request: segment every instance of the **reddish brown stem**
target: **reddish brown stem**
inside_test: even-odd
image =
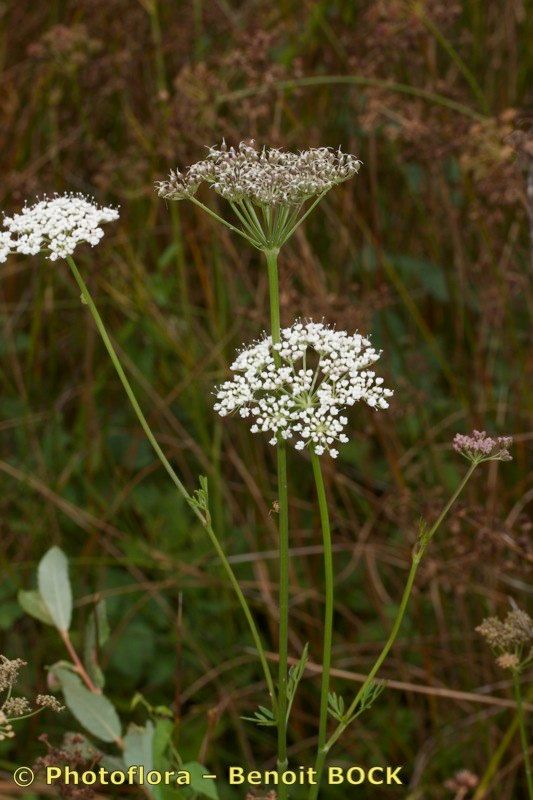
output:
[[[101,689],[94,684],[83,665],[69,637],[68,631],[59,631],[62,639],[75,667],[75,670],[91,692],[97,694],[101,694]]]

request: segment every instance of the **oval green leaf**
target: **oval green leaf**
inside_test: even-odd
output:
[[[85,687],[78,676],[69,670],[55,667],[54,674],[60,682],[66,704],[73,715],[88,732],[105,742],[115,742],[121,738],[121,722],[113,705],[104,695],[93,693]]]
[[[52,619],[55,626],[61,631],[67,631],[70,627],[72,612],[72,592],[68,572],[68,562],[67,558],[61,549],[54,545],[41,560],[38,567],[38,584],[39,592]]]
[[[44,623],[53,626],[54,622],[43,599],[38,591],[34,590],[28,591],[20,589],[17,596],[19,604],[26,613]]]
[[[141,765],[145,768],[145,773],[150,772],[153,768],[153,749],[154,727],[152,721],[147,721],[144,728],[134,724],[130,724],[124,740],[124,746],[123,757],[126,767]]]

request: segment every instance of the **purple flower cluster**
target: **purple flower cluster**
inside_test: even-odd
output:
[[[512,460],[509,449],[513,441],[511,436],[500,436],[494,437],[490,436],[484,431],[473,430],[471,435],[456,434],[453,441],[453,446],[455,450],[470,460],[474,461],[481,460],[498,460],[505,461]]]

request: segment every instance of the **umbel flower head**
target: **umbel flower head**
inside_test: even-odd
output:
[[[387,399],[394,393],[383,386],[383,380],[370,368],[380,357],[368,339],[357,333],[351,335],[324,324],[308,321],[297,322],[290,327],[282,329],[279,343],[274,344],[270,335],[241,351],[231,367],[234,377],[217,388],[215,409],[222,417],[238,410],[241,417],[252,419],[251,431],[271,433],[270,444],[275,445],[279,439],[291,441],[297,450],[308,448],[318,456],[326,452],[334,458],[339,454],[334,444],[347,442],[348,438],[344,432],[349,420],[342,411],[361,400],[373,408],[384,409],[388,407]]]
[[[32,709],[32,704],[23,696],[16,697],[11,694],[17,681],[21,670],[28,663],[20,659],[9,659],[0,653],[0,692],[5,692],[6,696],[0,704],[0,742],[15,737],[15,731],[12,722],[18,719],[36,715],[46,708],[59,712],[64,708],[55,697],[48,695],[38,695],[35,701],[35,708]]]
[[[181,171],[177,169],[171,172],[168,180],[157,182],[156,187],[160,196],[172,200],[188,199],[199,205],[233,230],[239,233],[260,250],[279,248],[289,238],[300,223],[327,191],[355,175],[359,170],[361,163],[355,156],[325,147],[313,148],[296,153],[268,147],[257,148],[253,141],[241,142],[236,148],[225,145],[210,147],[206,158]],[[202,183],[206,183],[230,203],[239,224],[237,228],[212,212],[194,197]],[[303,205],[314,198],[302,214]]]
[[[513,602],[513,607],[502,621],[497,617],[486,618],[476,629],[497,655],[497,664],[504,669],[521,670],[533,657],[533,621],[527,612],[519,608]]]
[[[325,147],[308,149],[297,153],[289,152],[276,148],[257,148],[253,142],[243,142],[236,148],[225,145],[210,147],[206,158],[188,167],[183,173],[178,170],[171,172],[168,180],[157,183],[160,196],[175,200],[187,198],[195,194],[202,182],[208,182],[216,192],[229,201],[248,199],[256,205],[299,205],[314,196],[324,193],[336,185],[354,176],[359,170],[361,163],[355,156]]]
[[[462,455],[469,460],[475,462],[500,460],[501,461],[507,461],[512,460],[509,450],[513,441],[511,436],[503,436],[491,437],[484,431],[474,430],[471,435],[456,434],[453,441],[454,450]]]
[[[30,206],[26,206],[17,215],[3,217],[3,226],[6,230],[0,232],[0,262],[5,260],[10,253],[33,255],[44,252],[51,261],[72,255],[79,244],[85,242],[95,246],[105,234],[100,224],[116,220],[120,214],[114,208],[98,206],[92,199],[79,194],[64,194],[42,199]]]

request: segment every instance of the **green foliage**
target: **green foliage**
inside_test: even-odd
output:
[[[68,572],[68,562],[66,556],[59,547],[53,547],[46,554],[39,563],[38,572],[38,584],[40,596],[55,626],[61,631],[69,631],[72,615],[72,592]],[[34,599],[33,611],[35,612],[39,602]]]
[[[100,688],[104,688],[105,680],[104,674],[99,664],[99,654],[101,649],[105,644],[110,634],[106,605],[103,600],[99,600],[91,611],[85,630],[84,643],[84,662],[88,672],[94,684]]]
[[[105,742],[114,742],[121,737],[122,726],[116,710],[110,701],[103,695],[99,695],[88,690],[83,684],[80,678],[70,670],[60,666],[51,667],[52,674],[59,682],[68,708],[81,725],[90,733]]]
[[[343,697],[331,692],[328,697],[328,710],[330,715],[339,722],[346,726],[350,724],[365,711],[371,708],[374,703],[385,688],[385,683],[381,682],[371,681],[367,685],[365,682],[363,692],[357,704],[351,713],[347,712],[346,705]]]
[[[306,642],[301,656],[297,663],[290,667],[288,675],[287,686],[287,719],[288,721],[298,686],[304,674],[308,658],[308,645]]]
[[[24,611],[40,621],[48,625],[55,625],[54,621],[47,606],[40,593],[35,590],[19,590],[17,597],[20,605]]]
[[[342,696],[337,695],[335,692],[330,692],[328,698],[328,709],[331,716],[338,721],[341,722],[344,720],[345,702]]]
[[[255,711],[253,717],[241,717],[246,721],[252,722],[261,727],[275,727],[277,723],[275,716],[272,710],[267,708],[264,706],[259,706],[259,710]]]
[[[182,765],[182,769],[190,773],[191,782],[190,787],[192,791],[197,793],[212,800],[218,800],[218,792],[215,781],[211,779],[206,779],[202,776],[209,774],[208,770],[200,764],[196,762],[189,762]]]
[[[154,755],[153,751],[154,729],[154,725],[149,719],[143,727],[134,724],[130,724],[124,738],[124,744],[123,757],[126,767],[133,766],[142,765],[147,773],[154,768]]]

